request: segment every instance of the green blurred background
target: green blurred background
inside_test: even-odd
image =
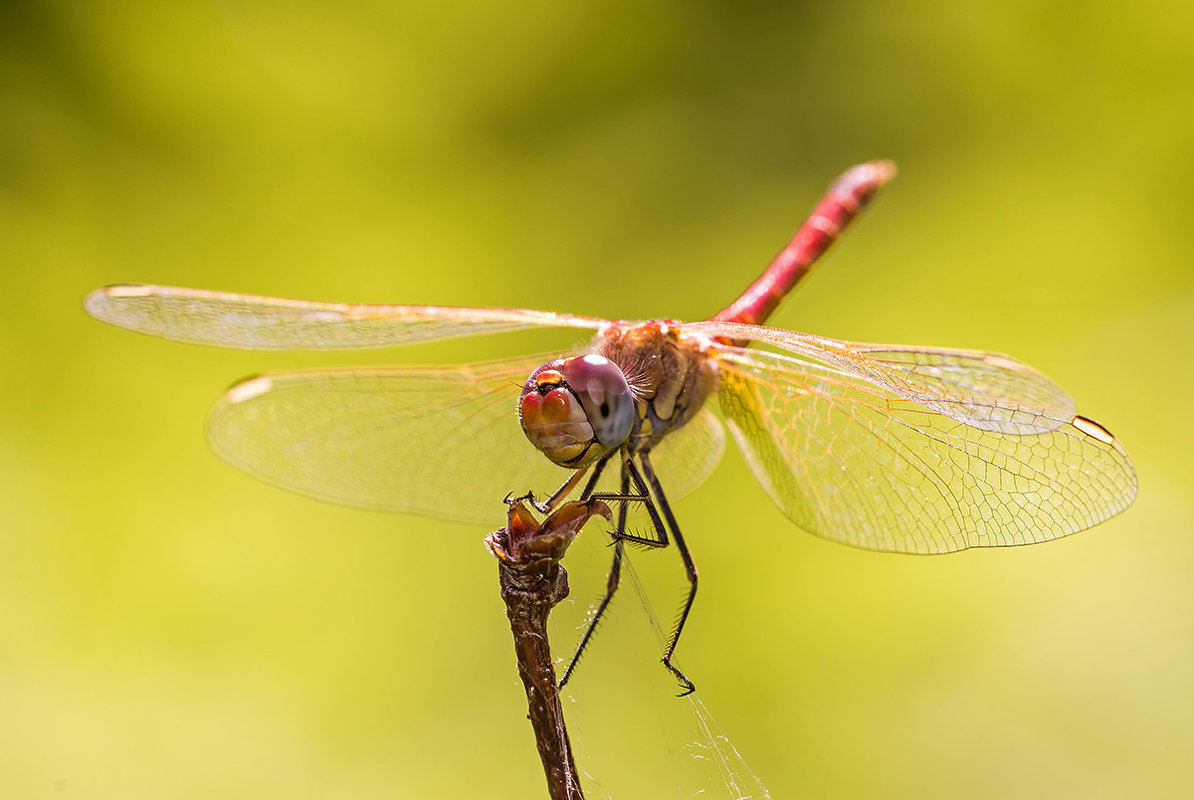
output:
[[[1191,184],[1194,180],[1194,6],[1185,0],[1131,3],[634,3],[116,2],[3,4],[0,30],[0,797],[519,798],[545,795],[483,529],[327,506],[256,483],[208,454],[201,431],[206,408],[232,380],[266,369],[372,362],[464,362],[549,348],[558,340],[521,334],[359,354],[265,354],[187,347],[122,332],[85,318],[79,302],[93,286],[130,280],[328,300],[522,306],[606,316],[700,318],[722,307],[763,267],[833,177],[858,160],[892,157],[902,173],[862,222],[774,318],[775,324],[844,338],[986,348],[1015,354],[1055,378],[1128,446],[1140,474],[1140,499],[1127,513],[1096,529],[1043,546],[927,558],[874,554],[824,542],[795,529],[769,503],[735,452],[678,511],[702,571],[702,591],[679,655],[720,725],[775,797],[1174,797],[1194,793],[1194,432],[1186,405],[1194,394]],[[727,797],[669,678],[632,592],[617,603],[566,701],[592,798]],[[575,598],[556,615],[555,646],[563,655],[603,581],[607,553],[595,526],[569,558]],[[674,552],[635,556],[662,619],[670,620],[683,582]]]

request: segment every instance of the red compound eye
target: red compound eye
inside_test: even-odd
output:
[[[554,463],[573,468],[587,466],[625,442],[633,426],[634,404],[626,379],[619,368],[603,356],[591,355],[549,361],[532,373],[524,384],[519,403],[520,422],[528,439]]]

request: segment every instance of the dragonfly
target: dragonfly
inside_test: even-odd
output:
[[[1132,504],[1138,485],[1128,453],[1106,427],[1077,412],[1073,399],[1041,373],[1008,355],[973,350],[858,343],[765,326],[763,322],[895,172],[889,161],[857,164],[836,180],[773,263],[734,302],[705,321],[627,321],[513,308],[346,304],[292,300],[142,284],[118,284],[91,292],[84,308],[99,321],[177,341],[250,349],[374,348],[532,328],[581,330],[587,339],[570,351],[445,367],[391,366],[294,371],[251,377],[230,388],[207,419],[207,437],[217,455],[256,478],[312,497],[360,508],[422,514],[471,523],[491,522],[493,503],[515,487],[540,492],[539,511],[549,511],[571,497],[620,500],[605,592],[560,683],[566,684],[620,583],[625,544],[677,548],[688,580],[687,594],[661,660],[687,695],[695,686],[671,661],[698,590],[698,571],[670,504],[699,485],[719,462],[728,430],[764,491],[795,525],[815,535],[865,549],[906,553],[934,553],[1041,542],[1081,531],[1114,516]],[[645,532],[627,528],[627,507],[632,505],[650,517]]]

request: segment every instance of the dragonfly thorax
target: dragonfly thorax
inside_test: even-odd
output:
[[[638,324],[617,323],[603,329],[597,340],[595,349],[618,366],[627,377],[636,401],[636,416],[627,446],[631,452],[648,452],[671,431],[681,427],[695,416],[719,384],[716,362],[710,355],[710,340],[684,332],[683,325],[666,320],[656,320]]]

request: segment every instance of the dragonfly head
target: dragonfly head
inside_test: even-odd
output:
[[[635,411],[633,395],[624,375],[617,365],[599,354],[554,359],[537,368],[525,382],[519,401],[519,417],[524,432],[533,445],[558,465],[574,469],[590,465],[625,442],[632,429]]]

